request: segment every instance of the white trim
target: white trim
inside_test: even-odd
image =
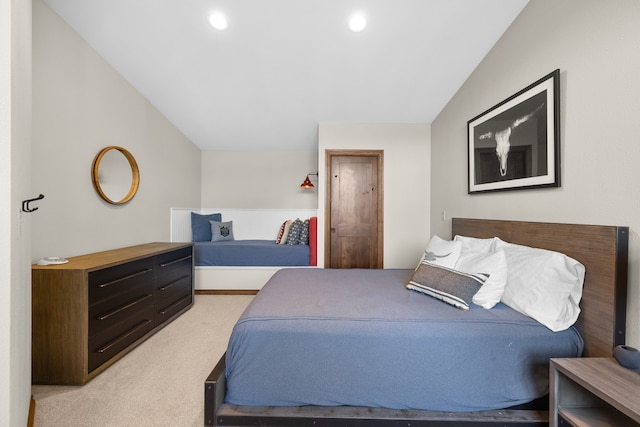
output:
[[[260,290],[276,271],[285,268],[318,268],[316,267],[246,267],[202,266],[195,266],[195,290]]]

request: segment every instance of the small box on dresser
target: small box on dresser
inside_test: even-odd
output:
[[[37,384],[83,384],[90,380],[147,338],[191,307],[194,301],[193,247],[191,243],[150,243],[70,258],[66,264],[44,266],[32,265],[32,383]]]

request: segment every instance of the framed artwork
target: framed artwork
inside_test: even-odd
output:
[[[468,140],[468,193],[548,187],[560,187],[559,77],[560,73],[558,69],[467,122]]]

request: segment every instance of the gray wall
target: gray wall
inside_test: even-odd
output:
[[[39,210],[33,213],[32,261],[45,256],[72,256],[141,243],[169,240],[170,206],[199,206],[201,192],[200,151],[108,64],[57,15],[39,0],[33,1],[33,139],[32,178],[33,192],[45,194],[45,199],[37,203]],[[91,183],[90,172],[93,159],[102,148],[111,145],[123,146],[134,155],[140,170],[140,185],[137,195],[129,203],[119,206],[110,205],[98,197]]]
[[[318,209],[318,189],[301,189],[300,185],[308,173],[318,172],[318,153],[306,151],[202,151],[202,187],[201,206],[205,208],[297,209]],[[317,176],[311,176],[312,183],[317,184]]]
[[[599,0],[532,0],[432,124],[432,179],[431,218],[432,232],[446,234],[450,229],[450,220],[443,221],[440,216],[444,210],[449,216],[543,221],[630,226],[629,300],[627,314],[627,344],[640,346],[640,280],[638,266],[640,255],[638,233],[640,229],[640,196],[637,188],[640,181],[640,60],[640,3],[636,0],[618,0],[611,2]],[[561,188],[467,195],[467,121],[557,68],[561,70]]]
[[[21,212],[21,200],[32,197],[30,189],[31,109],[31,2],[19,0],[0,1],[0,251],[0,333],[0,426],[27,426],[31,384],[31,268],[29,260],[31,214]]]
[[[325,183],[329,165],[326,164],[326,150],[383,150],[383,173],[384,268],[416,268],[430,239],[429,220],[429,203],[431,183],[430,176],[430,125],[424,124],[323,123],[319,124],[319,183]],[[318,225],[318,265],[325,266],[325,246],[331,243],[324,240],[325,220],[325,211],[328,207],[327,202],[326,186],[321,184],[318,188],[318,204],[319,208]]]

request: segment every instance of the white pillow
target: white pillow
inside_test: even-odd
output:
[[[579,303],[581,299],[585,272],[585,267],[576,260],[558,252],[507,243],[499,239],[496,242],[496,250],[504,250],[507,259],[508,271],[507,283],[501,299],[503,303],[520,312],[533,318],[553,331],[559,331],[567,329],[575,323],[580,312]]]
[[[471,251],[466,251],[463,249],[454,269],[465,273],[478,274],[482,273],[488,275],[487,279],[472,299],[473,303],[487,309],[491,309],[501,300],[507,281],[508,272],[506,256],[503,250],[498,251],[494,253],[490,253]]]
[[[460,255],[462,244],[459,242],[445,240],[436,235],[434,235],[430,241],[424,254],[423,261],[433,264],[453,269]]]
[[[458,235],[454,236],[454,241],[458,241],[462,243],[462,250],[488,253],[494,251],[494,247],[497,237],[484,239]]]

